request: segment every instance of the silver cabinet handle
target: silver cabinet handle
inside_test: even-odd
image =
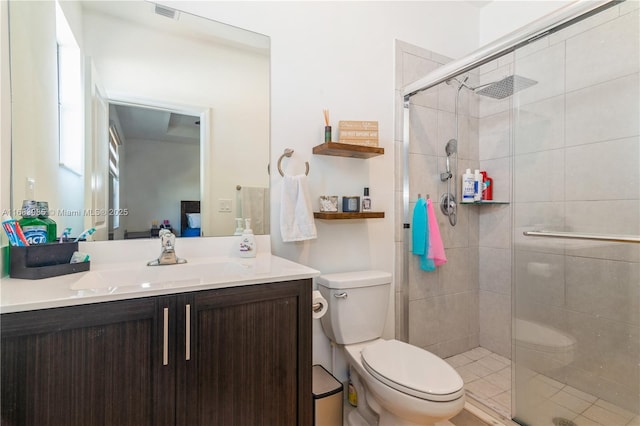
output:
[[[190,334],[191,330],[190,317],[190,304],[186,304],[185,307],[185,360],[189,361],[191,356],[190,351]]]
[[[346,299],[348,297],[348,293],[344,292],[340,293],[334,294],[334,297],[337,298],[341,298]]]
[[[168,365],[169,361],[169,308],[164,307],[163,310],[163,341],[163,364],[164,366]]]

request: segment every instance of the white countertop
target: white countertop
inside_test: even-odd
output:
[[[196,248],[201,249],[205,241],[185,242],[179,239],[176,251],[180,257],[185,257],[188,262],[184,264],[153,266],[147,266],[143,259],[150,260],[154,256],[141,249],[154,248],[159,255],[159,241],[146,242],[122,245],[115,242],[81,244],[80,250],[91,253],[91,270],[84,272],[37,280],[2,278],[0,285],[0,313],[6,313],[162,295],[209,289],[267,283],[310,278],[320,275],[319,271],[271,254],[267,249],[260,250],[255,258],[241,258],[224,246],[209,247],[196,258]],[[193,246],[180,253],[180,244]],[[268,235],[262,242],[263,247],[269,247]],[[233,244],[235,240],[223,242]],[[187,257],[184,253],[192,255]]]

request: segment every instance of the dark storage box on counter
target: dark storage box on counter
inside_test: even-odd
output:
[[[10,246],[10,277],[14,278],[33,279],[40,279],[90,270],[90,262],[73,263],[69,263],[74,252],[78,250],[78,242],[67,242],[63,243],[55,243],[27,246]]]

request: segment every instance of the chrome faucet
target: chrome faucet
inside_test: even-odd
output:
[[[148,262],[147,265],[150,266],[165,265],[187,263],[186,259],[183,259],[176,256],[175,251],[175,236],[170,230],[166,229],[160,229],[159,235],[161,242],[162,250],[159,258]]]

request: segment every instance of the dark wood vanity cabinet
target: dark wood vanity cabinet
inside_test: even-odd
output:
[[[5,314],[0,318],[1,334],[0,350],[1,356],[1,425],[96,425],[100,424],[137,425],[169,424],[173,415],[166,406],[172,397],[174,379],[170,371],[162,368],[162,332],[161,312],[162,298],[142,298],[123,301]]]
[[[112,425],[222,425],[226,426],[279,425],[312,425],[311,356],[311,281],[307,279],[277,283],[262,284],[42,310],[3,314],[1,318],[1,425],[69,426]]]

